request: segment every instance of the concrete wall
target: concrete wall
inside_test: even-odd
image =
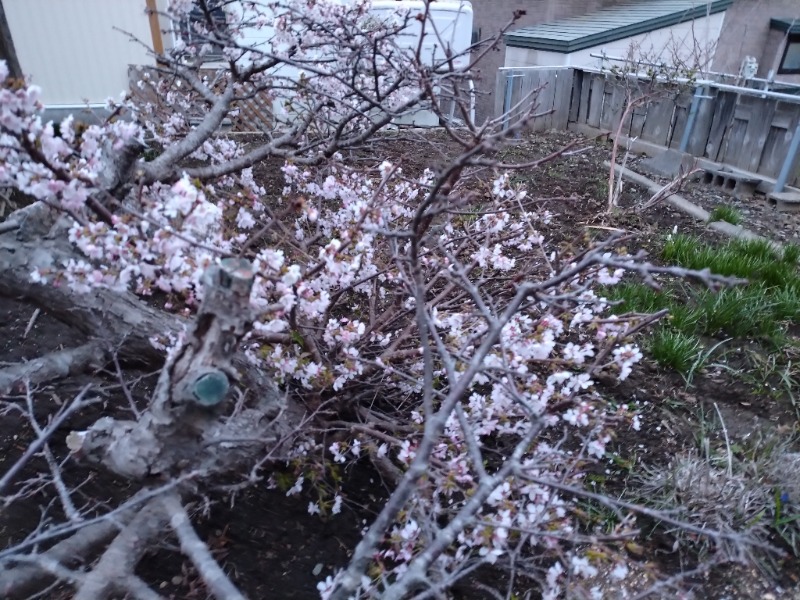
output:
[[[597,11],[602,8],[619,4],[625,0],[472,0],[475,28],[480,30],[482,40],[492,39],[511,19],[515,10],[525,10],[526,14],[511,27],[516,29]],[[505,61],[505,46],[501,39],[497,48],[484,57],[478,67],[478,78],[475,83],[478,94],[476,111],[479,122],[483,119],[493,116],[495,103],[495,95],[498,71]]]
[[[744,56],[755,56],[759,63],[758,77],[766,78],[771,68],[776,70],[783,53],[785,33],[770,30],[770,18],[789,19],[800,18],[800,0],[736,0],[733,6],[728,10],[712,67],[717,72],[738,74]],[[800,75],[777,75],[775,79],[800,84]]]
[[[714,55],[714,49],[722,27],[725,13],[718,13],[708,17],[634,36],[567,54],[523,48],[511,47],[506,48],[505,67],[547,66],[601,67],[600,60],[589,55],[605,52],[607,56],[624,58],[630,55],[637,58],[646,57],[654,61],[671,59],[676,53],[681,60],[690,61],[699,48],[702,62],[709,62]],[[620,63],[610,62],[607,66]]]

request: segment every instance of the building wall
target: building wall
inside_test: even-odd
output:
[[[699,53],[698,61],[708,67],[723,25],[725,12],[688,22],[653,31],[567,54],[536,50],[527,48],[507,47],[505,67],[546,66],[571,66],[600,67],[601,60],[590,55],[604,53],[610,57],[648,59],[653,62],[669,61],[675,56],[685,61],[694,61],[693,56]],[[619,64],[612,62],[607,65]]]
[[[785,36],[782,32],[770,31],[770,18],[795,19],[800,19],[800,0],[736,0],[733,6],[728,10],[713,64],[713,71],[725,73],[737,74],[744,58],[753,55],[759,62],[758,77],[766,78],[771,69],[776,69],[782,56]],[[800,84],[800,76],[776,75],[776,79]]]
[[[145,13],[145,0],[2,0],[14,44],[23,73],[43,89],[43,102],[49,106],[83,106],[87,101],[91,104],[103,104],[108,97],[117,97],[128,89],[128,64],[154,64],[144,46],[133,41],[120,30],[130,33],[150,47],[152,41],[148,17]]]
[[[472,0],[475,28],[480,30],[482,40],[488,40],[497,34],[511,19],[515,10],[525,10],[526,14],[511,27],[514,29],[585,14],[621,3],[625,0]],[[499,68],[505,64],[505,46],[501,39],[495,49],[489,52],[477,66],[476,89],[478,93],[476,114],[479,122],[494,114],[496,88]]]

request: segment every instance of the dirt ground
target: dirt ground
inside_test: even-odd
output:
[[[370,522],[388,489],[366,463],[346,473],[348,495],[342,514],[328,520],[307,515],[308,496],[287,498],[283,492],[264,485],[246,490],[233,497],[211,496],[207,505],[195,507],[197,527],[241,590],[251,598],[317,599],[316,583],[344,564],[358,539],[360,529]],[[698,412],[718,405],[732,438],[746,438],[761,429],[787,436],[796,429],[797,413],[787,398],[778,395],[754,397],[754,391],[721,370],[708,369],[688,387],[682,378],[647,362],[623,385],[606,385],[600,392],[621,401],[638,403],[643,412],[643,428],[635,438],[617,440],[621,456],[635,454],[639,464],[659,465],[695,443]],[[546,165],[513,175],[553,216],[551,230],[542,233],[563,245],[589,231],[598,236],[609,230],[625,230],[634,236],[627,249],[654,252],[667,232],[696,233],[709,240],[721,239],[707,227],[665,204],[639,214],[631,209],[647,198],[642,190],[626,184],[619,210],[606,214],[608,175],[601,162],[608,159],[610,147],[606,141],[579,139],[567,154]],[[12,299],[0,299],[0,365],[22,361],[81,342],[77,333],[42,311],[25,334],[35,308]],[[764,580],[755,570],[728,568],[691,581],[695,597],[728,600],[751,598],[799,598],[796,564],[787,561],[778,581]],[[65,433],[93,421],[100,413],[118,416],[128,412],[128,401],[113,369],[51,384],[37,393],[37,405],[42,415],[74,395],[89,380],[98,385],[104,403],[73,417],[54,440],[53,452],[65,457]],[[800,217],[778,212],[761,197],[737,201],[715,189],[693,181],[682,194],[709,210],[718,203],[734,203],[746,217],[744,225],[780,241],[800,240]],[[206,598],[191,568],[169,551],[174,543],[165,533],[163,548],[142,560],[138,574],[168,598]],[[70,485],[81,484],[84,497],[99,496],[112,505],[132,494],[127,484],[68,460],[64,471]],[[423,152],[414,140],[388,142],[386,148],[409,173],[441,163],[448,150],[429,145]],[[16,503],[0,512],[0,537],[6,545],[37,525],[41,514],[36,502]],[[0,418],[0,461],[9,466],[20,454],[31,436],[31,427],[10,413]],[[563,133],[527,137],[505,152],[505,159],[523,161],[542,157],[574,140],[574,135]],[[641,539],[641,561],[650,571],[673,576],[677,563],[654,538]],[[135,400],[143,402],[152,388],[154,375],[125,369],[123,376]],[[265,163],[256,172],[272,195],[283,187],[275,163]],[[455,598],[476,599],[490,597],[467,584],[452,594]],[[375,163],[369,156],[353,155],[348,160]],[[25,474],[32,476],[41,465],[32,463]],[[51,598],[69,597],[64,591],[53,590]],[[35,498],[43,504],[49,501],[46,491]],[[636,157],[628,164],[636,170]],[[674,589],[662,597],[675,597]]]

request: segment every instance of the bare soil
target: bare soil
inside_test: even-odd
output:
[[[364,526],[371,521],[389,489],[366,463],[346,472],[348,496],[342,514],[327,520],[307,515],[307,505],[314,498],[306,493],[293,497],[264,485],[248,489],[233,497],[216,495],[196,507],[197,529],[248,598],[317,599],[316,583],[345,563]],[[719,406],[731,438],[744,439],[761,429],[787,436],[797,429],[797,413],[788,398],[779,393],[765,394],[720,369],[708,369],[687,386],[683,378],[648,361],[624,384],[604,384],[600,392],[618,401],[638,403],[644,414],[642,432],[619,433],[617,452],[633,468],[667,463],[673,455],[694,446],[700,412],[709,413]],[[594,237],[616,229],[631,233],[628,250],[646,249],[655,261],[662,237],[674,230],[719,240],[718,235],[669,205],[656,206],[640,216],[631,208],[647,199],[641,190],[626,184],[619,209],[606,213],[608,175],[601,162],[608,159],[610,147],[606,141],[581,139],[567,154],[540,168],[518,172],[514,176],[553,216],[548,238],[563,246],[583,238],[587,231]],[[25,334],[35,308],[13,299],[0,298],[0,365],[27,360],[81,342],[79,334],[43,311]],[[73,397],[87,382],[96,385],[105,402],[73,417],[54,438],[53,451],[60,457],[67,456],[63,441],[67,432],[92,422],[100,415],[124,416],[130,404],[112,364],[107,370],[53,383],[36,394],[37,409],[44,416],[56,405]],[[690,581],[684,592],[708,599],[800,598],[797,563],[787,561],[778,581],[765,580],[756,570],[728,568]],[[745,225],[780,241],[800,240],[799,217],[778,212],[761,197],[736,202],[715,189],[693,181],[682,193],[710,211],[717,203],[735,203],[746,217]],[[144,558],[137,573],[167,598],[206,598],[206,593],[189,566],[169,550],[174,543],[165,531],[163,547]],[[377,165],[376,156],[387,156],[410,173],[440,164],[454,150],[432,134],[428,141],[441,141],[439,146],[387,138],[380,153],[355,154],[345,159]],[[64,469],[67,484],[80,487],[85,497],[100,497],[110,505],[125,499],[134,491],[124,482],[68,460]],[[7,544],[38,526],[41,506],[51,501],[47,489],[32,502],[16,503],[0,512],[0,538]],[[678,557],[664,549],[665,540],[657,536],[643,536],[638,542],[642,587],[656,574],[671,576],[682,567]],[[505,151],[504,160],[529,161],[546,155],[574,140],[573,134],[553,133],[527,137]],[[0,419],[0,462],[11,465],[33,436],[29,425],[10,413]],[[152,387],[154,376],[122,365],[122,375],[135,401],[143,403]],[[278,195],[283,186],[278,163],[270,161],[257,168],[269,196]],[[487,594],[467,585],[452,594],[457,598],[488,598]],[[612,486],[625,487],[625,470],[611,471]],[[31,476],[45,464],[32,462],[24,475]],[[51,598],[68,598],[68,592],[53,590]],[[475,576],[495,580],[498,575],[486,572]],[[675,597],[675,590],[669,590],[662,597]]]

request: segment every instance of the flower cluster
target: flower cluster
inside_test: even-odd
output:
[[[123,121],[116,121],[102,126],[92,125],[77,127],[72,116],[68,116],[57,127],[51,122],[42,122],[43,105],[40,100],[41,90],[35,85],[8,84],[0,88],[0,178],[0,187],[13,187],[37,199],[74,213],[82,210],[92,190],[100,177],[105,166],[105,160],[127,143],[134,140],[141,142],[143,133],[137,125]],[[9,82],[9,73],[5,62],[0,61],[0,82]]]
[[[609,304],[590,289],[609,279],[600,271],[578,273],[525,305],[505,322],[496,345],[487,355],[471,383],[463,408],[468,430],[453,412],[433,453],[429,480],[388,536],[376,560],[379,567],[362,592],[380,595],[381,586],[401,576],[422,545],[420,524],[429,516],[456,512],[482,481],[469,454],[468,436],[490,452],[499,439],[519,439],[540,421],[547,431],[572,431],[578,445],[565,450],[540,441],[523,456],[523,475],[505,479],[436,567],[452,573],[473,561],[497,562],[524,538],[531,552],[540,553],[559,546],[551,531],[567,536],[574,528],[570,502],[545,486],[525,479],[555,479],[580,485],[579,461],[604,456],[620,416],[609,412],[595,391],[592,373],[610,369],[624,380],[642,355],[631,343],[619,344],[631,324],[625,319],[602,319]],[[284,204],[302,196],[303,206],[290,224],[291,244],[259,249],[254,262],[259,276],[251,299],[261,314],[247,343],[249,358],[284,383],[295,382],[303,389],[340,394],[378,380],[386,398],[420,398],[425,369],[409,319],[416,304],[404,268],[406,245],[401,242],[390,252],[392,233],[407,230],[415,216],[413,207],[423,199],[434,177],[430,172],[413,179],[386,164],[377,178],[348,168],[339,162],[320,172],[285,165]],[[224,219],[225,211],[210,203],[204,190],[184,178],[169,187],[158,187],[146,221],[132,224],[73,226],[73,240],[101,274],[84,280],[82,285],[97,285],[110,276],[119,286],[135,280],[138,291],[160,289],[195,298],[203,269],[215,257],[206,247],[233,250],[256,225],[241,216],[243,211],[260,219],[257,203],[240,199],[226,210],[236,218]],[[423,247],[426,274],[458,289],[469,281],[503,278],[510,267],[545,277],[553,273],[552,262],[530,257],[545,243],[541,230],[552,216],[509,210],[522,196],[503,176],[495,182],[491,209],[469,224],[453,215]],[[442,389],[468,365],[488,328],[486,318],[474,304],[441,303],[430,307],[430,318],[457,370],[453,374],[440,362],[434,375]],[[415,460],[415,436],[397,441],[393,448],[356,437],[328,448],[333,463],[356,461],[365,451],[391,457],[401,468]],[[287,494],[299,494],[305,479],[301,473]],[[562,310],[552,298],[571,297],[570,310]],[[411,420],[422,430],[422,409],[411,410]],[[466,226],[470,243],[454,242]],[[309,509],[314,515],[323,509],[314,502]],[[490,258],[482,262],[481,251],[488,249]],[[502,300],[502,287],[492,291]]]

